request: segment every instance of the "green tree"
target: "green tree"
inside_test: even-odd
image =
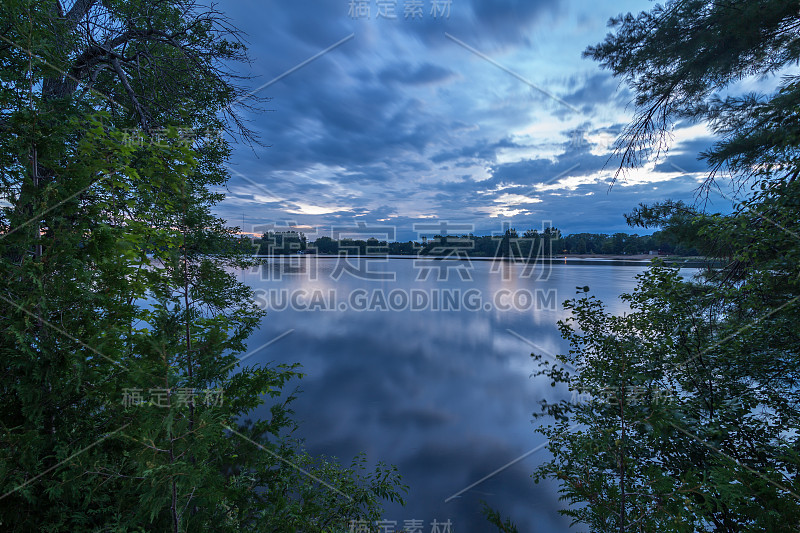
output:
[[[723,344],[719,341],[739,332],[741,323],[732,323],[719,305],[726,291],[710,284],[686,282],[677,269],[657,265],[641,276],[636,291],[622,298],[632,309],[624,316],[609,315],[597,298],[586,295],[566,303],[573,316],[559,324],[563,335],[570,343],[570,352],[559,357],[562,364],[548,364],[538,355],[541,367],[537,374],[568,386],[573,396],[558,402],[543,402],[539,416],[555,420],[540,430],[548,437],[554,458],[538,469],[536,478],[552,477],[561,480],[564,497],[573,505],[563,512],[596,531],[634,530],[639,531],[793,531],[800,518],[800,502],[791,495],[800,489],[800,482],[786,472],[797,472],[797,456],[791,443],[785,441],[786,423],[796,414],[795,409],[775,403],[774,394],[791,393],[788,387],[754,388],[751,372],[744,373],[755,358],[746,359],[749,338]],[[781,413],[760,411],[770,396]]]
[[[275,232],[271,231],[264,233],[261,238],[258,253],[269,255],[275,254],[280,255],[294,254],[307,249],[307,239],[303,233],[291,230],[289,231],[279,231]]]
[[[800,522],[800,457],[799,422],[800,334],[795,324],[800,310],[800,192],[798,188],[798,78],[782,70],[800,59],[800,4],[773,0],[714,2],[687,0],[658,5],[649,12],[611,19],[615,32],[586,52],[629,83],[635,92],[636,115],[617,143],[622,172],[664,153],[675,120],[705,121],[720,139],[702,155],[711,167],[705,190],[718,184],[721,170],[727,171],[738,199],[733,213],[722,215],[672,201],[638,208],[627,219],[642,227],[660,226],[668,247],[679,241],[721,261],[722,267],[707,269],[697,281],[682,280],[676,270],[657,265],[641,277],[635,293],[624,296],[632,311],[624,316],[610,316],[595,298],[584,296],[566,304],[574,316],[560,325],[572,348],[560,359],[578,370],[569,373],[564,365],[542,365],[540,373],[575,390],[576,398],[543,405],[542,415],[553,417],[554,423],[541,429],[550,439],[554,458],[538,471],[537,476],[558,478],[570,507],[565,512],[596,531],[798,531]],[[774,93],[718,96],[744,77],[782,75]]]
[[[66,11],[57,0],[10,0],[0,5],[0,130],[0,150],[3,205],[0,209],[0,364],[0,529],[11,531],[204,531],[345,531],[351,518],[377,519],[382,499],[400,498],[397,471],[382,465],[369,474],[360,460],[347,469],[329,459],[309,457],[289,436],[293,427],[283,387],[299,375],[295,367],[240,367],[237,356],[264,315],[252,303],[252,290],[237,281],[230,271],[252,265],[233,229],[210,212],[223,196],[212,191],[226,182],[225,161],[230,149],[220,130],[249,136],[229,109],[243,91],[219,65],[244,58],[244,49],[220,13],[181,0],[76,2]],[[250,423],[245,418],[266,401],[271,403],[269,417]]]

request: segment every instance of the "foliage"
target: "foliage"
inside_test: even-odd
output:
[[[482,512],[485,515],[488,522],[496,527],[500,533],[518,533],[518,530],[508,517],[504,522],[502,517],[498,511],[490,507],[486,502],[482,502],[483,506]]]
[[[757,354],[761,361],[750,351],[775,334],[759,326],[743,329],[747,323],[729,320],[733,306],[725,306],[726,291],[712,284],[687,282],[680,277],[678,269],[657,265],[641,276],[636,291],[622,297],[631,309],[625,316],[610,315],[596,298],[586,295],[565,303],[572,316],[559,324],[563,335],[570,343],[570,352],[559,357],[562,364],[546,364],[539,355],[539,372],[555,383],[567,383],[573,397],[554,403],[542,402],[542,411],[534,416],[552,418],[555,422],[540,429],[549,439],[554,458],[539,469],[536,478],[553,477],[562,481],[564,498],[572,504],[564,513],[595,531],[627,530],[640,531],[776,531],[792,531],[800,518],[798,463],[795,438],[786,429],[798,415],[796,385],[758,379],[778,354],[786,363],[796,356],[790,353]],[[782,369],[796,371],[796,363],[789,363]]]
[[[240,91],[218,64],[242,58],[243,49],[218,13],[181,1],[76,1],[66,13],[52,0],[9,0],[0,7],[3,41],[0,45],[0,150],[3,203],[0,209],[0,372],[0,527],[5,531],[241,531],[319,531],[344,527],[353,516],[376,516],[382,500],[399,500],[401,488],[396,470],[381,466],[367,475],[361,463],[347,469],[333,461],[310,457],[290,436],[294,427],[284,387],[300,375],[296,366],[241,366],[237,357],[264,316],[252,302],[252,291],[231,273],[254,264],[229,228],[210,211],[223,197],[215,191],[226,182],[225,160],[230,150],[224,138],[183,134],[227,127],[224,118]],[[270,413],[254,423],[245,419],[267,401]]]
[[[703,155],[712,167],[711,178],[723,167],[739,172],[741,177],[747,177],[760,166],[784,161],[797,147],[797,127],[798,77],[783,70],[795,64],[800,56],[800,6],[795,2],[780,0],[729,0],[722,2],[703,0],[672,0],[655,6],[651,11],[614,17],[609,23],[616,33],[610,33],[602,43],[588,48],[585,53],[626,81],[635,93],[636,115],[616,144],[622,157],[621,169],[642,164],[652,155],[662,154],[668,148],[671,127],[676,120],[687,119],[706,122],[721,139]],[[777,91],[770,95],[751,93],[737,95],[735,89],[725,96],[725,91],[739,81],[752,76],[767,76],[773,74],[783,75]]]
[[[574,391],[571,399],[542,405],[541,415],[553,421],[540,429],[548,437],[553,458],[537,471],[536,478],[560,478],[563,498],[570,504],[563,512],[595,531],[797,531],[800,523],[800,443],[798,439],[800,359],[797,317],[800,312],[800,193],[798,189],[797,78],[786,74],[773,94],[735,96],[734,83],[748,76],[777,74],[800,57],[800,6],[796,3],[770,0],[713,2],[685,0],[655,6],[650,12],[611,19],[616,32],[586,52],[627,81],[635,89],[636,116],[620,139],[621,172],[664,152],[674,120],[706,121],[720,139],[704,155],[711,167],[705,190],[717,186],[721,170],[727,170],[739,199],[733,214],[720,215],[674,201],[640,207],[627,217],[632,225],[661,227],[663,233],[697,248],[702,254],[721,259],[721,268],[708,269],[694,280],[682,279],[677,269],[656,265],[640,277],[636,291],[622,297],[631,310],[622,316],[609,315],[602,303],[586,293],[565,304],[572,316],[560,323],[562,336],[570,342],[570,352],[559,357],[562,364],[546,364],[539,355],[539,374]]]

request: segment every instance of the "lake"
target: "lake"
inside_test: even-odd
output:
[[[396,522],[396,532],[412,520],[422,521],[424,533],[437,529],[430,523],[451,523],[450,531],[462,533],[490,531],[480,512],[482,499],[515,522],[521,531],[556,532],[569,530],[568,521],[558,515],[558,490],[553,483],[534,484],[529,474],[547,457],[543,437],[535,432],[531,417],[541,399],[569,395],[566,390],[551,388],[549,380],[529,377],[534,368],[530,352],[560,353],[568,347],[557,331],[557,320],[568,317],[561,304],[576,295],[576,286],[587,286],[616,313],[626,309],[617,296],[636,287],[635,276],[647,269],[647,263],[555,261],[530,267],[502,261],[458,261],[404,258],[353,258],[296,256],[269,258],[262,268],[238,275],[256,290],[257,301],[269,311],[260,329],[249,341],[248,363],[301,363],[306,376],[298,383],[303,391],[293,405],[306,446],[311,453],[331,455],[348,464],[357,452],[366,452],[371,463],[378,460],[397,465],[409,490],[406,507],[388,505],[384,518]]]

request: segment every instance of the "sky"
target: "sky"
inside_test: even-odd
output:
[[[397,241],[421,237],[420,224],[459,224],[479,234],[498,232],[508,225],[520,231],[555,226],[565,233],[652,232],[627,226],[623,216],[639,204],[669,199],[692,201],[707,168],[696,156],[714,141],[704,124],[677,123],[668,157],[636,170],[610,186],[618,162],[610,158],[613,141],[633,115],[632,93],[597,63],[581,56],[586,47],[600,42],[608,32],[607,20],[614,15],[651,9],[652,2],[636,0],[326,0],[283,2],[224,0],[218,6],[245,35],[252,63],[236,67],[240,73],[254,77],[246,82],[256,95],[270,99],[257,114],[238,109],[265,146],[235,145],[231,160],[227,197],[216,212],[248,233],[295,226],[313,239],[344,227],[355,227],[357,232]]]

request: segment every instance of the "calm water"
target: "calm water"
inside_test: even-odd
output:
[[[306,257],[274,258],[258,272],[241,273],[242,279],[257,290],[260,303],[272,309],[250,341],[248,362],[301,363],[306,377],[298,383],[303,391],[293,405],[308,451],[335,456],[347,465],[355,454],[364,450],[372,462],[380,460],[397,465],[409,490],[406,507],[388,506],[384,519],[396,521],[398,532],[407,520],[424,520],[424,533],[432,531],[431,521],[452,522],[451,530],[461,533],[491,530],[479,512],[482,499],[512,519],[522,531],[568,531],[568,521],[559,516],[556,487],[551,484],[534,484],[529,474],[547,457],[545,450],[536,451],[455,498],[445,500],[542,444],[545,439],[534,431],[531,415],[540,400],[568,392],[551,388],[547,380],[529,378],[534,366],[529,355],[536,345],[540,352],[558,353],[568,347],[558,334],[556,322],[567,316],[561,303],[575,295],[575,287],[586,285],[614,311],[625,310],[617,295],[635,288],[635,275],[646,270],[646,265],[552,263],[527,272],[522,265],[481,261],[416,261],[412,259],[343,259]],[[283,334],[281,339],[259,350],[260,346]]]

